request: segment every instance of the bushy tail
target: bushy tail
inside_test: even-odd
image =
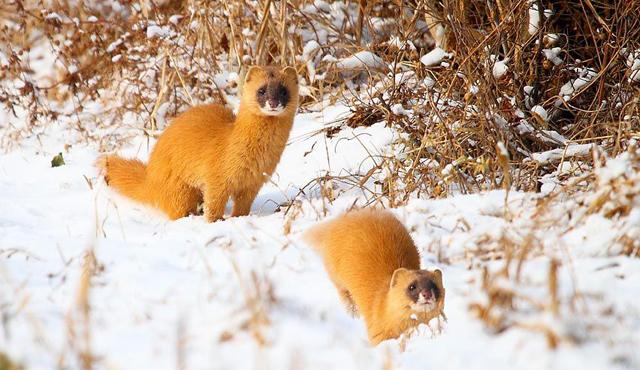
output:
[[[149,192],[145,190],[146,165],[138,159],[127,159],[115,156],[101,156],[95,164],[101,170],[107,184],[115,189],[122,194],[139,202],[147,203],[151,201]]]
[[[326,241],[326,222],[317,224],[306,230],[302,235],[302,239],[306,244],[310,246],[318,252],[321,253],[324,245]]]

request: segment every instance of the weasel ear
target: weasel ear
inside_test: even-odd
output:
[[[411,272],[405,268],[399,268],[394,271],[394,272],[392,276],[390,284],[390,288],[392,288],[396,286],[398,282],[398,281],[401,277],[405,276]]]
[[[440,269],[433,269],[431,272],[435,278],[436,284],[440,286],[441,288],[442,284],[442,273]]]
[[[292,79],[296,84],[298,81],[296,69],[290,66],[286,66],[288,67],[283,68],[282,72],[286,77]]]
[[[254,76],[261,70],[260,67],[254,66],[253,66],[249,68],[245,75],[244,83],[246,84],[246,83],[250,81],[250,79]]]

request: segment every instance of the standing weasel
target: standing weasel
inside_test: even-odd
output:
[[[196,212],[198,203],[204,200],[204,211],[207,221],[211,222],[222,219],[227,201],[231,197],[234,202],[232,216],[247,215],[259,190],[276,168],[289,136],[298,102],[298,87],[297,74],[293,68],[260,67],[254,66],[246,74],[237,117],[230,110],[219,104],[196,106],[179,115],[161,135],[150,156],[148,166],[136,159],[127,159],[117,156],[102,156],[97,163],[105,177],[107,184],[128,197],[160,209],[173,220]]]
[[[338,290],[343,301],[354,313],[359,312],[365,320],[370,342],[375,345],[384,340],[398,337],[405,331],[422,323],[427,323],[433,318],[443,314],[445,291],[440,270],[430,271],[420,269],[420,260],[418,251],[405,227],[388,211],[372,209],[365,209],[350,212],[314,227],[305,233],[304,238],[320,252],[329,276]]]

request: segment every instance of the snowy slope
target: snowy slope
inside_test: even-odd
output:
[[[461,195],[442,200],[412,199],[407,206],[393,211],[407,224],[422,253],[423,266],[439,266],[445,275],[447,324],[424,326],[407,340],[393,340],[371,348],[361,319],[351,317],[343,308],[316,255],[299,240],[301,232],[316,221],[365,202],[362,192],[342,188],[332,205],[318,195],[318,187],[308,186],[300,196],[298,191],[326,172],[336,175],[366,172],[373,162],[369,154],[389,151],[395,134],[380,124],[368,128],[345,129],[331,140],[316,132],[348,112],[342,105],[298,115],[289,143],[271,184],[262,189],[249,216],[208,224],[200,217],[187,217],[171,223],[158,213],[113,194],[98,178],[92,164],[99,153],[94,145],[74,144],[67,152],[62,149],[68,139],[62,129],[52,129],[46,137],[29,141],[0,157],[0,311],[3,315],[0,348],[28,369],[81,368],[79,354],[88,342],[97,369],[449,369],[585,369],[640,368],[637,350],[640,339],[640,260],[590,252],[606,246],[606,223],[601,230],[582,225],[583,238],[565,238],[549,227],[542,252],[533,255],[524,266],[522,291],[542,301],[547,301],[546,279],[551,257],[563,262],[559,275],[559,299],[568,301],[578,290],[585,298],[578,303],[580,315],[562,311],[557,317],[522,306],[520,321],[542,322],[568,337],[580,339],[550,350],[543,334],[515,326],[498,334],[487,329],[468,306],[487,303],[481,287],[482,266],[496,271],[504,261],[485,261],[475,254],[487,239],[498,240],[504,235],[517,239],[530,222],[536,195],[510,193],[506,208],[504,191],[478,195]],[[97,263],[89,291],[90,319],[86,338],[79,305],[85,253],[93,250]],[[148,145],[140,139],[120,153],[148,157]],[[50,158],[62,150],[67,165],[51,169]],[[285,216],[285,209],[293,198],[297,200]]]

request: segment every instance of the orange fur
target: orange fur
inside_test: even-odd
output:
[[[390,212],[372,209],[347,212],[348,213],[314,227],[305,233],[305,239],[319,251],[323,258],[328,274],[339,292],[342,299],[347,306],[358,311],[364,317],[370,342],[375,345],[384,340],[398,337],[407,330],[421,323],[425,323],[443,313],[445,292],[440,271],[420,270],[420,259],[418,251],[406,229]],[[414,304],[408,293],[408,287],[418,281],[431,281],[439,291],[429,310],[424,309],[416,310]]]
[[[205,217],[210,223],[222,218],[227,201],[231,197],[234,203],[232,216],[247,215],[259,190],[276,168],[287,141],[297,108],[298,94],[297,74],[293,68],[287,67],[281,70],[274,67],[251,67],[246,75],[237,118],[229,109],[221,105],[213,104],[193,107],[175,118],[158,140],[152,152],[147,167],[141,161],[112,156],[101,157],[96,164],[104,173],[106,182],[121,193],[133,199],[163,210],[173,220],[196,212],[198,203],[204,200]],[[256,97],[258,90],[269,81],[282,84],[286,89],[290,98],[282,111],[276,115],[268,115],[263,112]]]

